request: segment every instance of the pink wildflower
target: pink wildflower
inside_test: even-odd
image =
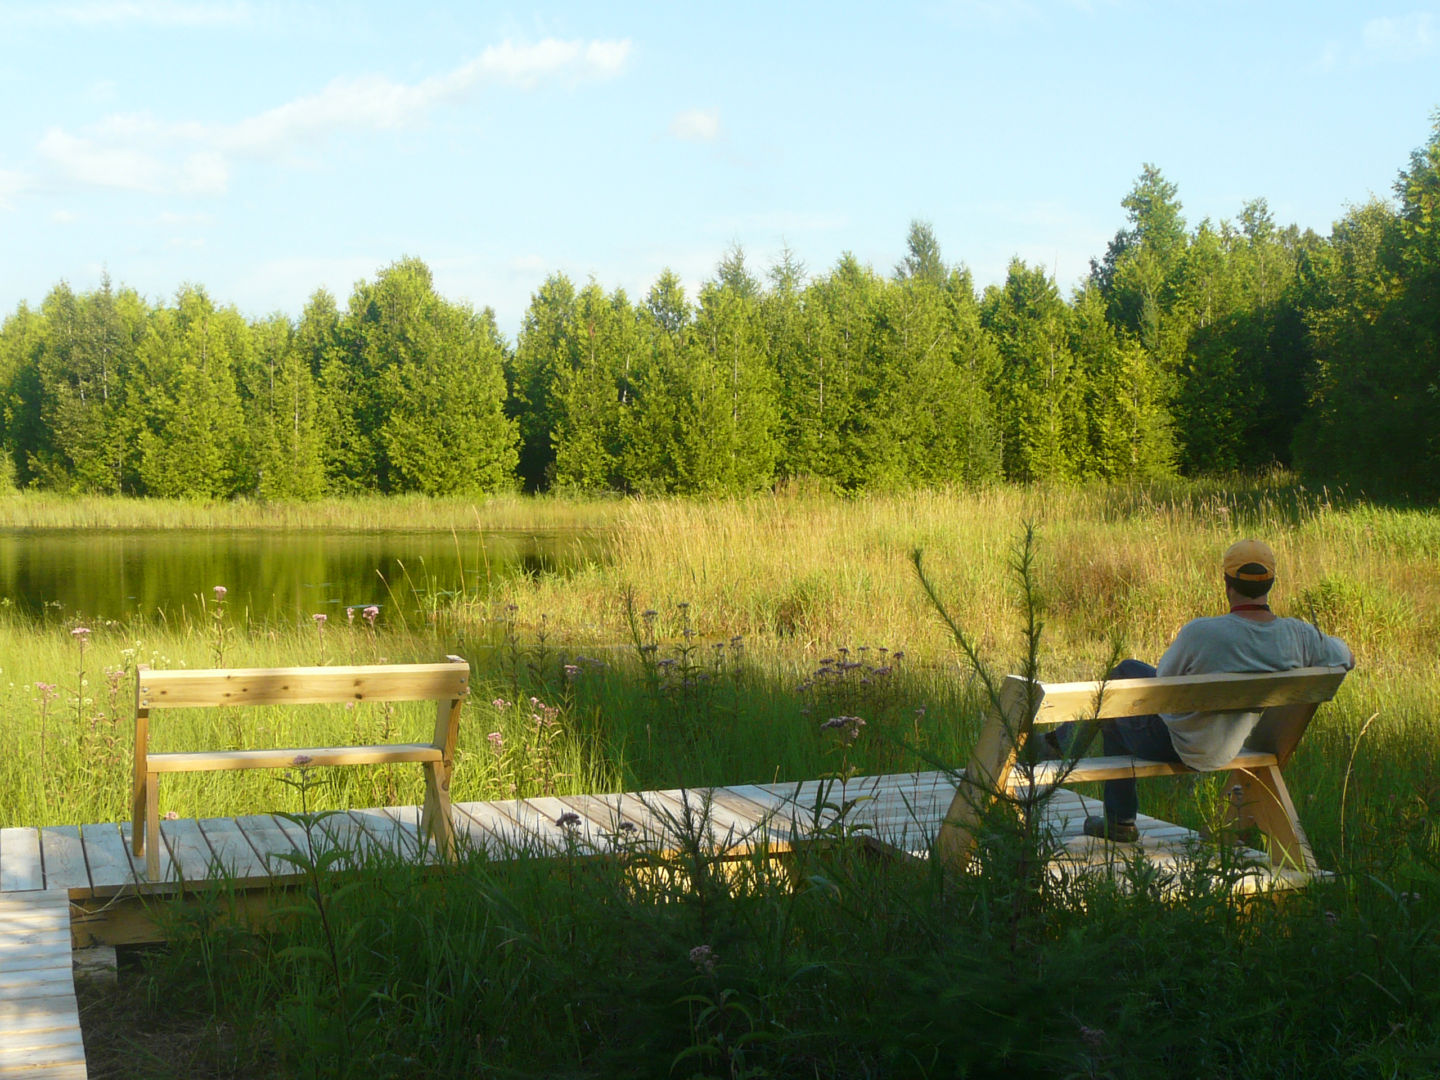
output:
[[[323,626],[328,620],[328,616],[323,613],[315,613],[312,617],[317,626]]]
[[[714,973],[718,957],[710,945],[702,944],[691,949],[689,953],[689,960],[701,974],[709,975]]]
[[[363,617],[373,626],[379,614],[379,607],[376,605],[367,605],[362,612]]]
[[[222,585],[216,585],[213,589],[215,599],[217,603],[224,600],[228,591],[226,587]]]

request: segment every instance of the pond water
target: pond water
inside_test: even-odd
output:
[[[346,606],[376,604],[385,609],[419,610],[433,596],[460,593],[483,597],[494,583],[517,574],[561,572],[598,555],[603,541],[594,533],[351,532],[232,530],[168,530],[0,529],[0,601],[35,619],[167,619],[200,614],[202,595],[208,604],[217,585],[225,585],[231,612],[262,621],[292,621],[322,612],[343,619]]]

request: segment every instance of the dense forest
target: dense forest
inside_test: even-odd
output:
[[[107,283],[86,294],[58,284],[37,310],[23,304],[0,327],[0,482],[77,493],[305,499],[357,492],[476,493],[504,489],[702,494],[745,492],[792,480],[843,491],[954,483],[1148,477],[1288,467],[1317,482],[1340,482],[1376,495],[1437,496],[1440,479],[1440,113],[1428,140],[1397,178],[1395,199],[1352,206],[1327,237],[1276,224],[1263,198],[1245,204],[1234,221],[1186,223],[1176,187],[1149,165],[1122,201],[1127,221],[1069,298],[1043,268],[1014,259],[1004,282],[978,292],[964,265],[947,264],[931,227],[913,223],[904,259],[886,275],[844,254],[829,271],[813,275],[789,256],[759,273],[733,248],[693,299],[668,271],[640,299],[554,274],[534,295],[516,343],[506,342],[492,316],[442,299],[421,261],[406,258],[356,286],[343,311],[328,292],[316,292],[299,318],[248,319],[188,285],[166,306]]]

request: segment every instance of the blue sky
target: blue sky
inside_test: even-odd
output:
[[[901,256],[910,219],[931,221],[948,262],[965,262],[981,286],[1000,280],[1012,255],[1046,266],[1068,290],[1125,220],[1120,202],[1147,161],[1178,185],[1187,221],[1234,219],[1247,199],[1266,197],[1277,220],[1327,232],[1348,205],[1386,196],[1440,106],[1440,0],[1389,3],[1141,2],[1137,0],[936,0],[922,3],[530,4],[269,3],[265,0],[58,0],[0,3],[0,314],[40,300],[60,280],[91,289],[104,273],[159,303],[190,282],[250,316],[299,312],[313,290],[326,287],[344,304],[355,282],[408,255],[425,259],[446,297],[493,309],[512,339],[534,289],[553,270],[641,296],[665,266],[695,287],[733,243],[762,271],[787,244],[812,273],[825,272],[846,250],[887,273]]]

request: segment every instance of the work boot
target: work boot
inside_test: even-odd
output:
[[[1122,843],[1133,843],[1139,841],[1139,831],[1135,822],[1111,821],[1099,816],[1091,816],[1086,819],[1083,830],[1086,836]]]

